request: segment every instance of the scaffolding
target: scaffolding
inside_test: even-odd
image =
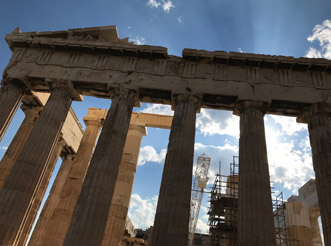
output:
[[[209,222],[208,221],[209,228],[209,232],[211,239],[211,246],[216,246],[223,245],[222,242],[227,246],[235,246],[237,241],[237,220],[238,198],[238,173],[239,169],[238,156],[234,156],[233,161],[230,165],[230,171],[229,175],[221,175],[221,161],[220,164],[220,169],[219,174],[216,174],[214,185],[213,185],[210,197]]]
[[[274,221],[276,238],[276,242],[277,246],[287,246],[289,245],[288,232],[287,234],[286,219],[285,214],[286,206],[283,199],[283,194],[281,191],[273,200]]]
[[[229,246],[237,246],[237,218],[238,208],[239,170],[239,156],[233,156],[233,161],[230,165],[230,172],[228,176],[221,173],[222,168],[221,161],[219,165],[219,172],[216,176],[215,181],[212,187],[210,198],[209,221],[208,223],[209,227],[209,234],[211,238],[211,246],[218,246],[222,245]],[[286,246],[290,245],[287,233],[286,224],[285,211],[286,207],[283,198],[283,193],[281,192],[277,195],[276,195],[273,201],[274,221],[277,246]]]

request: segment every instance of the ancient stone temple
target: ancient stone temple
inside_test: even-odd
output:
[[[123,232],[141,140],[147,126],[170,128],[170,135],[151,242],[151,246],[183,246],[188,244],[188,225],[189,221],[196,114],[201,107],[232,111],[240,117],[238,229],[238,245],[243,246],[276,246],[267,155],[263,117],[266,113],[297,117],[298,121],[308,124],[314,167],[316,175],[316,188],[323,227],[325,245],[331,245],[331,124],[329,119],[331,112],[331,60],[299,58],[216,51],[184,49],[181,57],[169,55],[165,47],[136,45],[118,37],[116,26],[107,26],[50,32],[21,32],[17,30],[5,37],[13,55],[2,75],[0,99],[0,138],[4,134],[21,102],[26,117],[0,167],[4,171],[0,178],[0,245],[24,245],[31,229],[31,224],[38,208],[58,156],[63,157],[63,164],[32,236],[30,245],[84,245],[88,246],[103,245],[117,246]],[[68,118],[72,101],[81,101],[84,95],[110,99],[112,103],[109,110],[91,109],[85,118],[86,128],[84,132],[76,125],[77,138],[75,147],[69,143],[70,133],[63,131]],[[133,108],[139,106],[140,102],[170,104],[174,111],[173,119],[132,114]],[[37,93],[50,93],[47,102]]]

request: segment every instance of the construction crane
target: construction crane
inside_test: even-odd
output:
[[[211,158],[209,157],[204,153],[198,157],[197,162],[195,173],[193,181],[193,185],[191,199],[190,219],[189,228],[189,246],[191,246],[193,242],[194,235],[196,228],[200,209],[203,196],[203,193],[209,179],[208,176],[208,172]]]

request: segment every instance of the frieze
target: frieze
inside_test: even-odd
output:
[[[320,72],[311,72],[310,74],[312,83],[315,88],[324,89],[326,88],[326,83],[325,74]]]
[[[214,65],[214,78],[217,79],[222,80],[226,80],[227,78],[227,66],[223,65]]]
[[[291,70],[279,70],[278,72],[279,76],[279,80],[278,80],[280,84],[285,86],[289,86],[293,85],[292,74]]]

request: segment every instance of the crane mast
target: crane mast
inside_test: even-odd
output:
[[[204,190],[206,187],[207,183],[209,179],[208,176],[208,172],[211,158],[209,157],[204,153],[198,157],[197,162],[195,173],[193,180],[192,190],[191,197],[190,221],[189,226],[189,246],[191,246],[193,242],[193,239],[197,224]]]

